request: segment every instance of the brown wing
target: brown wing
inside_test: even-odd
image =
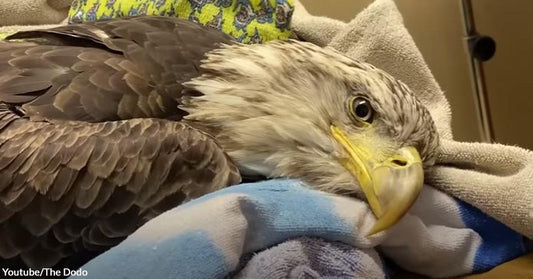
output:
[[[83,250],[103,250],[116,244],[153,216],[194,197],[240,182],[239,172],[231,161],[210,137],[179,122],[150,118],[94,123],[74,121],[34,122],[11,113],[4,104],[0,105],[0,257],[6,259],[19,257],[30,267],[52,266],[63,258]]]
[[[182,94],[182,83],[198,75],[200,62],[204,57],[205,53],[217,47],[222,43],[233,43],[230,38],[217,30],[184,20],[168,17],[138,17],[126,19],[118,19],[70,25],[47,30],[22,32],[9,37],[10,40],[21,39],[34,42],[34,44],[12,42],[0,44],[0,101],[19,107],[21,112],[35,120],[48,119],[78,120],[96,122],[144,117],[151,117],[180,119],[184,113],[177,108]]]

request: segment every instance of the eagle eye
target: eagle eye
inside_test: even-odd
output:
[[[360,97],[354,97],[356,98],[351,98],[351,100],[349,103],[349,109],[350,113],[355,119],[368,123],[372,123],[374,114],[374,111],[370,103],[366,98]]]

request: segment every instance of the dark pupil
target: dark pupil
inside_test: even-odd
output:
[[[361,101],[356,105],[355,110],[356,117],[357,116],[361,118],[367,118],[370,112],[370,108],[366,101]]]

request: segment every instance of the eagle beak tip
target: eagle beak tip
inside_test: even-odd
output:
[[[424,176],[422,161],[416,148],[409,146],[400,148],[394,152],[392,156],[381,161],[377,161],[370,150],[364,146],[360,146],[352,140],[338,127],[332,125],[331,130],[334,137],[345,149],[350,157],[343,163],[345,167],[353,176],[357,178],[372,211],[377,218],[376,222],[370,231],[369,236],[375,234],[387,229],[397,223],[405,214],[413,204],[417,198],[423,186]]]
[[[395,224],[404,216],[414,203],[418,197],[423,187],[424,175],[421,161],[417,151],[412,147],[407,147],[399,150],[398,154],[388,161],[399,161],[404,162],[400,165],[385,163],[374,169],[371,173],[373,185],[366,188],[371,188],[371,192],[374,196],[373,200],[374,202],[370,204],[373,212],[377,217],[376,223],[369,233],[374,234],[387,229]]]

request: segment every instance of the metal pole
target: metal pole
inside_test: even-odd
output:
[[[476,29],[473,14],[472,5],[470,0],[462,0],[461,6],[463,15],[463,21],[465,30],[466,42],[466,46],[469,56],[469,63],[472,80],[472,85],[474,92],[474,97],[478,120],[481,136],[481,140],[485,142],[494,142],[494,134],[488,102],[487,87],[486,89],[485,79],[482,62],[474,57],[471,47],[471,42],[479,36]]]

